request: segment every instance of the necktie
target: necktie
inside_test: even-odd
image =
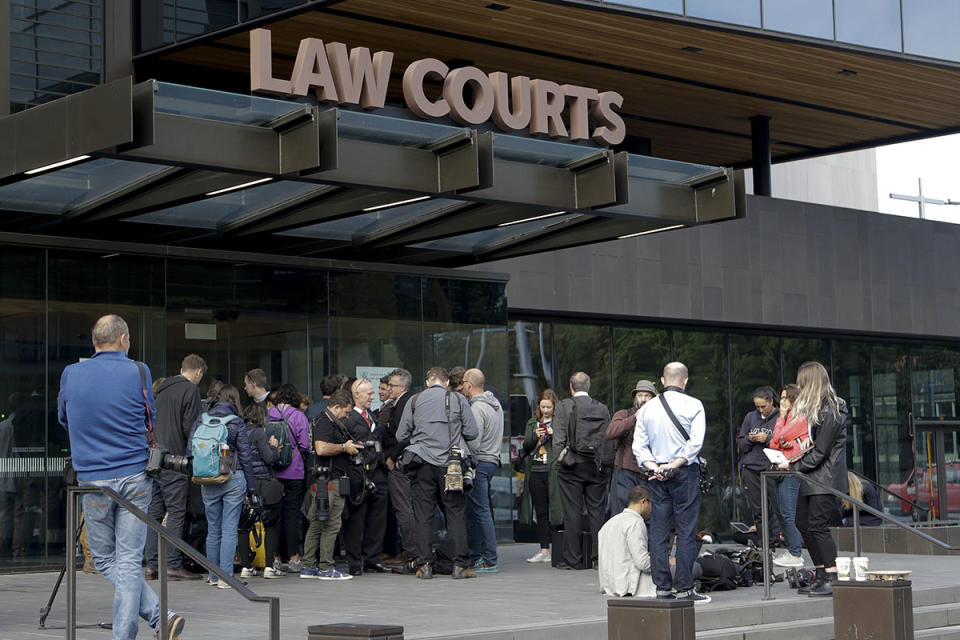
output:
[[[368,426],[370,425],[370,421],[366,410],[365,409],[362,413],[362,415],[364,419]]]

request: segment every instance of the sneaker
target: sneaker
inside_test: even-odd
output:
[[[272,567],[266,567],[263,571],[263,578],[268,579],[276,579],[285,577],[285,574],[283,572]]]
[[[272,569],[276,572],[281,573],[279,574],[284,574],[284,566],[282,562],[278,560],[275,560],[272,565]]]
[[[683,600],[692,601],[696,604],[706,604],[712,601],[711,597],[706,595],[700,594],[691,589],[690,591],[682,593],[677,593],[675,597],[676,600]]]
[[[244,578],[256,577],[260,575],[260,570],[254,567],[249,568],[242,568],[240,576]]]
[[[216,585],[220,589],[232,589],[233,587],[225,581],[218,581],[220,582]],[[246,585],[247,581],[243,580],[239,580],[242,585]]]
[[[464,579],[475,578],[477,575],[474,569],[468,567],[464,567],[454,566],[451,576],[452,579]]]
[[[801,556],[795,556],[787,550],[783,550],[775,555],[772,560],[773,564],[780,567],[791,568],[800,568],[804,566],[804,564]]]
[[[322,570],[318,572],[317,578],[321,580],[348,580],[353,579],[353,576],[348,573],[343,572],[335,568],[327,570]]]
[[[205,582],[206,585],[215,587],[218,586],[219,581],[214,579],[208,578]]]
[[[286,573],[299,573],[303,567],[302,562],[299,560],[295,561],[291,561],[282,565],[282,570]]]
[[[317,568],[313,568],[303,567],[298,574],[301,579],[315,579],[319,577],[320,572]]]
[[[497,573],[498,569],[497,565],[489,563],[484,559],[478,559],[472,568],[477,573]]]
[[[416,573],[416,577],[420,579],[432,579],[434,574],[432,567],[429,563],[426,563],[417,568]]]
[[[177,614],[171,614],[168,618],[167,624],[168,634],[164,640],[179,640],[180,636],[185,625],[185,621],[183,617]],[[160,639],[160,630],[158,627],[155,636],[158,640]]]
[[[527,559],[526,562],[531,563],[551,563],[552,559],[550,551],[539,551],[533,556]]]

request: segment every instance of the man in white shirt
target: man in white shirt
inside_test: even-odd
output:
[[[654,597],[657,592],[650,573],[650,558],[647,545],[647,531],[644,519],[650,515],[652,506],[649,489],[641,484],[632,488],[629,494],[629,504],[622,512],[614,516],[604,524],[599,533],[599,580],[601,592],[607,595],[620,596]]]
[[[700,461],[699,456],[705,437],[705,417],[702,402],[684,393],[689,376],[687,367],[678,361],[665,366],[662,378],[663,390],[660,396],[644,405],[638,413],[633,449],[639,465],[651,473],[649,485],[653,502],[650,524],[649,548],[652,573],[658,599],[682,599],[702,603],[710,603],[710,597],[696,593],[693,582],[693,569],[697,555],[697,526],[701,500],[699,483]],[[676,531],[676,549],[675,574],[671,574],[669,559],[671,529]]]

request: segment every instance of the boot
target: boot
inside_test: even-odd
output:
[[[80,542],[84,558],[83,572],[90,574],[94,574],[98,573],[92,558],[92,554],[89,546],[86,526],[84,524],[81,529]]]
[[[416,571],[416,577],[422,579],[433,579],[433,570],[430,564],[427,563],[420,566]]]
[[[818,577],[818,581],[810,590],[808,594],[809,597],[827,596],[832,596],[832,585],[825,569],[817,569]],[[822,581],[819,579],[822,571]]]

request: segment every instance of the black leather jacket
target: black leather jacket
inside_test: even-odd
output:
[[[813,479],[847,494],[848,488],[846,457],[846,428],[849,421],[849,413],[845,402],[841,400],[839,420],[824,404],[819,411],[819,424],[812,429],[814,446],[805,453],[802,458],[793,465],[792,469],[803,473]],[[803,496],[808,495],[829,494],[825,489],[807,482],[801,484],[799,495]]]

